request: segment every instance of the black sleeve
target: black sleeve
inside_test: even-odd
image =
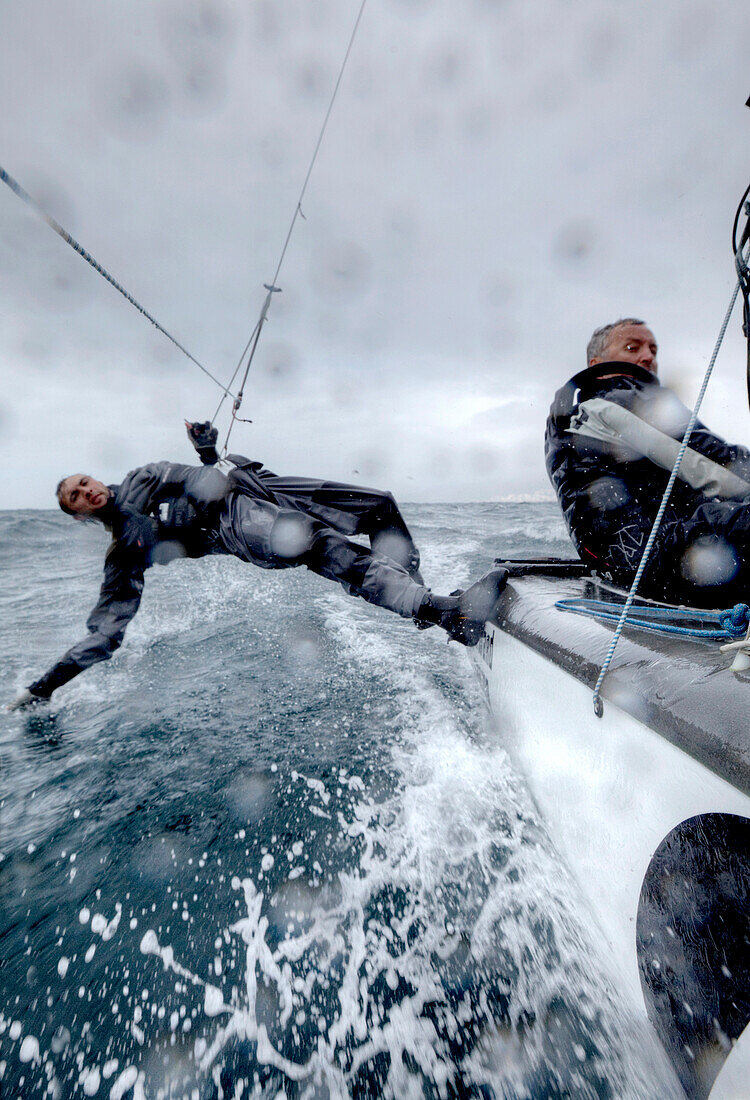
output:
[[[49,698],[55,690],[95,663],[109,659],[121,644],[127,626],[138,610],[143,589],[145,564],[141,555],[126,554],[116,543],[114,549],[108,554],[99,598],[87,621],[88,634],[68,651],[45,675],[27,688],[31,693],[41,698]]]
[[[699,420],[690,437],[690,447],[726,468],[739,477],[750,482],[750,450],[740,445],[731,445],[709,431]]]
[[[214,445],[206,448],[196,448],[202,464],[208,466],[217,464],[219,460],[219,455]]]

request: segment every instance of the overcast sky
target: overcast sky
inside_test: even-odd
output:
[[[733,212],[750,174],[750,7],[723,0],[369,0],[287,257],[242,408],[255,423],[236,427],[231,447],[261,459],[275,471],[351,480],[392,489],[403,500],[485,500],[549,494],[541,445],[545,416],[556,387],[584,364],[584,347],[593,327],[623,314],[646,317],[659,337],[662,378],[692,403],[735,282],[729,245]],[[0,3],[0,163],[210,370],[227,380],[261,310],[264,283],[273,276],[360,0],[28,0]],[[81,470],[115,482],[132,466],[163,458],[191,461],[182,420],[212,417],[221,393],[5,187],[0,187],[0,508],[49,507],[58,477]],[[725,437],[750,442],[739,313],[704,407],[704,419]]]

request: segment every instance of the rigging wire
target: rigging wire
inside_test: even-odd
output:
[[[594,688],[593,697],[594,713],[600,718],[603,713],[601,688],[635,597],[655,541],[692,432],[722,343],[738,296],[742,293],[743,303],[743,332],[748,342],[748,357],[747,374],[748,398],[750,402],[750,269],[747,264],[750,253],[750,185],[748,185],[739,202],[732,226],[732,246],[737,274],[737,281],[695,404],[640,562],[617,624],[615,632]],[[742,235],[738,240],[739,223],[744,212],[746,220]]]
[[[276,285],[298,217],[302,216],[302,202],[315,165],[362,17],[367,0],[362,0],[337,78],[279,258],[272,282],[264,285],[267,292],[259,317],[233,372],[227,387],[194,356],[99,263],[73,236],[32,197],[11,174],[0,165],[0,180],[27,205],[57,234],[192,362],[222,390],[222,396],[211,423],[216,419],[225,399],[230,396],[233,400],[232,414],[223,449],[225,454],[232,429],[236,421],[241,419],[238,415],[244,395],[244,389],[270,305],[272,295],[281,291]],[[236,394],[230,389],[241,368],[246,355],[248,356],[240,388]]]
[[[750,237],[750,202],[747,201],[750,194],[750,184],[742,196],[735,215],[732,230],[732,250],[735,257],[735,264],[743,300],[743,332],[747,342],[746,378],[748,401],[750,406],[750,270],[743,255],[743,250]],[[744,228],[741,236],[738,241],[738,232],[740,219],[743,213],[746,219]]]
[[[240,370],[246,355],[248,356],[240,387],[234,399],[230,421],[223,447],[224,454],[232,431],[244,396],[244,389],[267,315],[273,293],[281,292],[277,282],[298,217],[302,215],[302,204],[323,140],[367,1],[362,0],[317,140],[280,255],[273,278],[269,283],[264,284],[267,294],[262,307],[260,316],[250,336],[229,382],[231,386]],[[215,412],[212,423],[220,411],[229,389],[222,386],[224,393]]]
[[[234,396],[229,389],[217,378],[173,336],[119,283],[113,278],[105,268],[101,265],[48,213],[40,205],[4,168],[0,165],[0,180],[8,186],[10,190],[41,217],[43,221],[112,286],[174,345],[224,392],[224,396]]]

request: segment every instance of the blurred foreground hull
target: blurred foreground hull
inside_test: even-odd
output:
[[[626,629],[604,688],[604,719],[594,717],[592,690],[614,626],[556,610],[555,601],[590,595],[592,582],[580,577],[529,576],[512,578],[496,621],[490,623],[473,656],[510,752],[522,768],[563,859],[577,877],[621,975],[623,994],[645,1009],[674,1064],[689,1097],[722,1097],[722,1080],[742,1054],[744,1043],[735,1044],[750,1018],[750,744],[747,719],[750,674],[732,672],[718,645]]]

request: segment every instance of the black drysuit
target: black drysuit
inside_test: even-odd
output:
[[[393,497],[389,493],[319,480],[276,476],[257,462],[230,455],[234,468],[227,477],[212,465],[199,467],[160,462],[133,469],[119,486],[112,486],[113,497],[97,515],[112,530],[113,540],[106,555],[104,577],[98,600],[87,621],[88,634],[27,690],[43,699],[92,664],[109,658],[121,643],[127,626],[139,608],[145,571],[151,564],[165,564],[179,557],[227,553],[264,568],[274,569],[302,565],[345,586],[351,593],[407,617],[415,616],[427,592],[419,573],[419,555]],[[356,534],[368,535],[373,550],[368,550],[345,537]]]
[[[627,588],[635,575],[691,413],[646,369],[633,364],[609,362],[595,365],[579,373],[557,392],[548,417],[545,441],[546,466],[578,554],[602,575]],[[698,421],[691,436],[639,591],[647,597],[713,608],[750,600],[750,450],[726,444]]]

